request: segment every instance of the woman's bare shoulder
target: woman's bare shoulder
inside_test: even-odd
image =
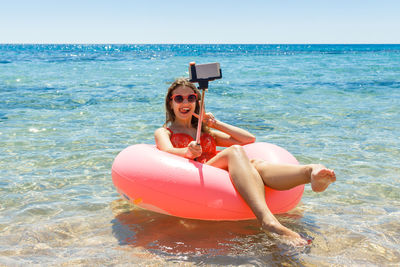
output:
[[[161,128],[156,129],[154,133],[154,135],[166,135],[164,134],[170,135],[170,131],[165,127],[159,127]]]

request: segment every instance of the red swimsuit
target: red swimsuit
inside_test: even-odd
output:
[[[200,138],[200,141],[202,149],[202,155],[195,159],[199,162],[204,163],[205,163],[217,154],[216,147],[216,142],[214,138],[209,134],[207,133],[203,133]],[[191,141],[194,141],[193,137],[187,134],[183,133],[178,133],[174,134],[171,129],[167,128],[171,133],[172,134],[170,139],[172,144],[175,148],[183,148],[188,146]]]

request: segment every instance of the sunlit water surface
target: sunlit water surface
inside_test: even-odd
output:
[[[360,46],[318,45],[86,45],[0,45],[0,265],[146,265],[302,265],[306,266],[397,265],[400,261],[400,45],[364,45]],[[315,193],[307,186],[300,205],[290,213],[277,216],[283,224],[313,240],[310,246],[303,248],[291,248],[260,231],[256,221],[226,222],[211,222],[181,219],[141,210],[121,200],[111,181],[111,165],[116,155],[130,144],[153,143],[153,131],[164,123],[163,97],[169,84],[174,78],[188,75],[187,67],[190,60],[200,63],[221,62],[224,79],[211,83],[206,96],[206,106],[218,119],[247,129],[256,135],[258,141],[270,142],[286,148],[303,164],[320,162],[336,170],[338,181],[322,193]]]

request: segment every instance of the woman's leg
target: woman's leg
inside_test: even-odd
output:
[[[265,193],[264,182],[258,172],[250,162],[244,150],[241,146],[231,146],[218,154],[206,163],[209,165],[228,170],[235,187],[254,213],[264,230],[269,232],[273,232],[284,236],[288,238],[296,245],[305,245],[307,242],[301,238],[298,234],[292,231],[280,224],[270,211],[265,201]]]
[[[265,185],[276,190],[287,190],[299,185],[310,183],[314,192],[322,192],[328,187],[330,183],[334,182],[336,178],[334,171],[328,169],[324,166],[319,164],[302,165],[280,164],[270,164],[262,160],[251,160],[252,165],[254,166],[260,175]]]

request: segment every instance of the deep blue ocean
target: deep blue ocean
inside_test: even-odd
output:
[[[400,258],[400,45],[24,45],[2,44],[0,51],[0,265],[81,265],[88,266],[121,265],[249,265],[253,266],[296,265],[311,266],[398,265]],[[116,155],[127,146],[140,143],[153,143],[153,133],[165,121],[164,96],[169,85],[176,77],[188,77],[188,64],[192,61],[199,63],[220,62],[224,78],[211,83],[205,99],[206,109],[222,121],[245,128],[254,134],[258,141],[273,143],[286,148],[303,164],[321,163],[335,170],[338,180],[322,193],[314,193],[307,184],[300,206],[290,212],[276,216],[284,225],[312,239],[312,245],[305,248],[290,248],[278,243],[260,231],[256,221],[226,222],[210,222],[182,219],[154,213],[139,209],[121,199],[111,181],[111,166]]]

